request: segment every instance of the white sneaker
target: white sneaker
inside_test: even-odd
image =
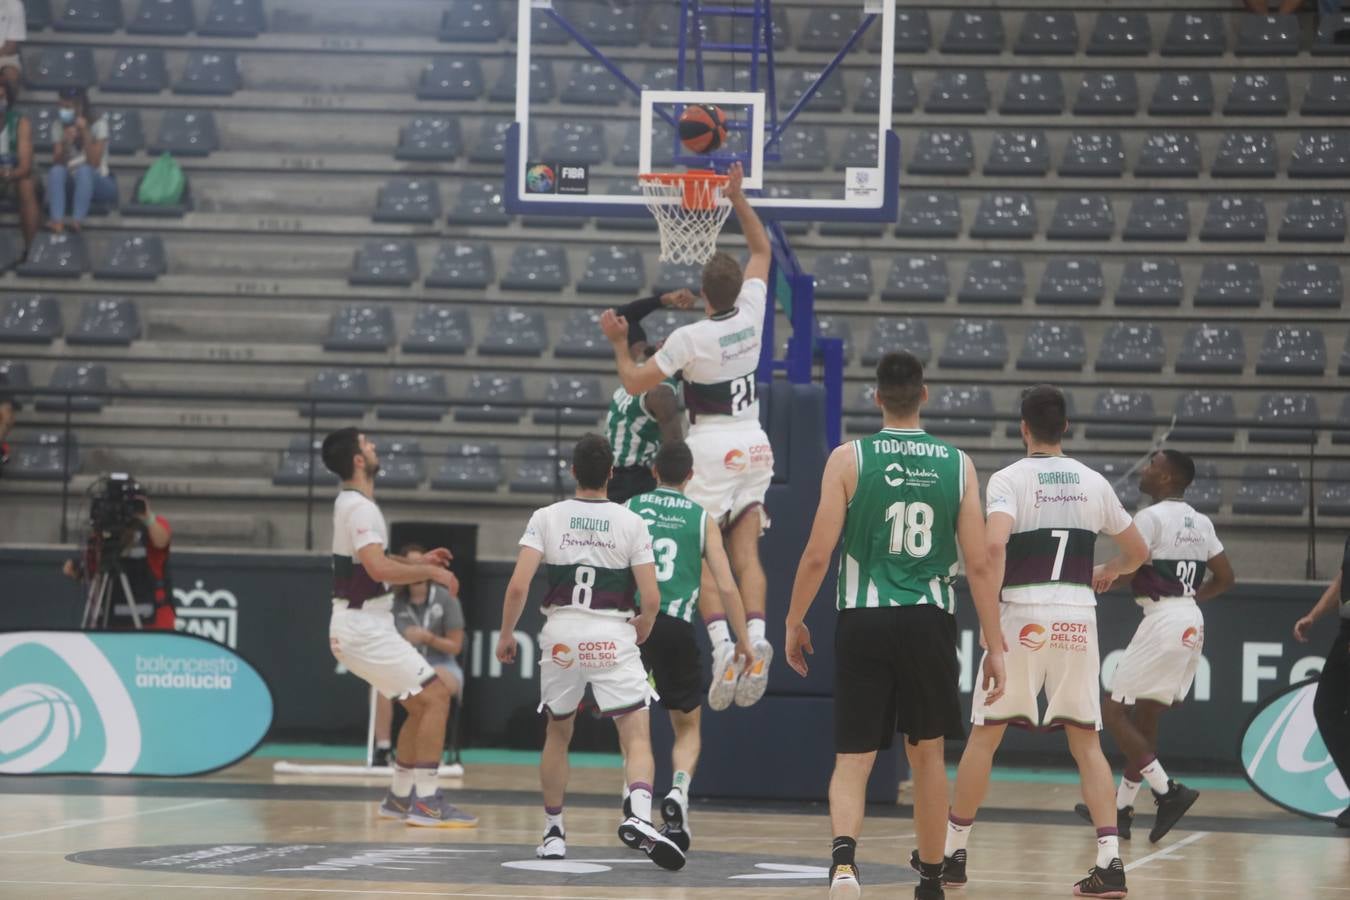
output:
[[[687,808],[687,801],[682,790],[672,789],[661,801],[660,810],[664,824],[659,831],[677,845],[681,851],[687,854],[692,841],[692,835]]]
[[[619,826],[618,835],[623,843],[629,848],[642,851],[655,863],[664,869],[675,871],[684,867],[686,859],[684,854],[675,843],[655,829],[651,823],[636,817],[629,817]]]
[[[565,836],[557,826],[553,826],[549,830],[536,850],[536,857],[540,859],[559,860],[566,858],[566,849]]]
[[[720,641],[713,646],[712,681],[708,695],[708,704],[713,711],[722,711],[730,707],[737,694],[738,680],[741,674],[742,662],[735,654],[735,644],[730,641]]]
[[[861,888],[855,867],[850,865],[837,866],[831,878],[829,900],[857,900],[861,895]]]
[[[767,640],[758,640],[751,645],[756,658],[747,669],[741,673],[735,687],[734,698],[736,705],[743,707],[752,706],[762,698],[767,689],[769,668],[773,658],[773,649]]]

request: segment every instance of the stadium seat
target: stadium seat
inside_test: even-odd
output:
[[[525,399],[523,381],[519,375],[492,373],[476,373],[470,378],[464,403],[456,406],[454,417],[457,422],[519,423]]]
[[[681,264],[670,262],[660,262],[653,286],[654,290],[664,292],[686,288],[698,293],[701,288],[702,266],[697,264]]]
[[[1085,436],[1090,439],[1149,441],[1153,435],[1154,425],[1128,420],[1151,419],[1155,414],[1152,392],[1146,391],[1136,391],[1117,389],[1109,389],[1099,392],[1094,401],[1092,416],[1106,421],[1089,423],[1085,429]]]
[[[773,30],[773,47],[775,51],[787,50],[791,45],[791,23],[787,8],[781,4],[772,8],[771,19]],[[743,16],[732,20],[732,26],[730,30],[730,37],[733,42],[743,44],[749,44],[754,37],[751,32],[752,22],[749,16]]]
[[[1202,157],[1199,145],[1193,132],[1152,132],[1145,138],[1134,170],[1135,176],[1155,178],[1193,178],[1199,176],[1202,166]]]
[[[314,415],[323,418],[338,418],[361,419],[371,404],[371,390],[369,378],[363,369],[326,369],[318,372],[308,381],[307,390],[310,402],[300,404],[299,413],[303,416],[310,416],[312,406]]]
[[[611,245],[592,250],[587,260],[584,272],[577,284],[578,292],[602,293],[637,294],[646,284],[645,266],[641,252],[634,248]]]
[[[553,100],[557,91],[551,62],[547,60],[532,60],[530,67],[530,103],[545,103]],[[497,103],[514,103],[517,92],[517,75],[515,65],[503,65],[499,76],[488,93],[489,101]]]
[[[545,390],[543,406],[535,410],[532,421],[537,425],[546,426],[565,425],[595,427],[604,414],[607,399],[597,378],[571,375],[556,375],[549,378]]]
[[[35,407],[38,411],[61,412],[68,408],[73,412],[100,412],[106,400],[95,392],[104,391],[110,387],[107,367],[100,363],[70,361],[58,363],[54,369],[48,384],[49,389],[64,393],[39,396],[36,400]],[[95,393],[82,394],[81,391],[90,391]]]
[[[1332,261],[1300,260],[1286,264],[1281,271],[1274,297],[1274,307],[1340,308],[1343,299],[1344,286],[1340,267]]]
[[[984,70],[941,70],[937,74],[924,106],[925,112],[931,114],[985,114],[990,106],[990,94]]]
[[[1003,22],[998,10],[961,11],[955,9],[951,14],[946,31],[940,45],[941,52],[948,54],[965,54],[996,55],[1002,53],[1005,39]]]
[[[1330,242],[1341,243],[1345,241],[1347,225],[1344,206],[1341,198],[1322,196],[1300,196],[1291,198],[1286,204],[1278,235],[1279,241]]]
[[[554,348],[554,355],[561,358],[600,359],[611,360],[613,352],[611,346],[600,330],[599,321],[602,310],[577,309],[571,311],[563,322],[561,336]]]
[[[394,374],[390,379],[388,392],[391,402],[381,404],[377,409],[377,416],[382,419],[438,421],[443,417],[450,403],[445,376],[437,372],[401,371]]]
[[[138,202],[139,192],[144,179],[143,175],[137,177],[129,193],[125,203],[120,203],[118,208],[124,218],[138,216],[164,219],[171,218],[181,218],[194,209],[190,177],[185,172],[183,190],[178,202],[169,204],[143,204]]]
[[[1341,444],[1350,443],[1350,395],[1346,395],[1342,400],[1335,421],[1339,429],[1332,432],[1332,444]],[[15,380],[11,377],[10,384],[16,384]]]
[[[775,84],[780,110],[785,112],[793,108],[798,101],[816,82],[820,70],[812,69],[788,68],[778,73]],[[836,68],[819,86],[801,111],[813,113],[840,112],[846,108],[847,100],[842,73]]]
[[[1209,461],[1197,461],[1195,479],[1184,493],[1184,499],[1198,511],[1207,514],[1213,514],[1219,511],[1223,498],[1223,490],[1219,478],[1217,465]]]
[[[277,486],[307,486],[310,482],[311,465],[313,466],[315,485],[330,485],[337,482],[336,476],[326,470],[319,461],[322,447],[322,438],[311,439],[306,436],[296,436],[291,438],[286,448],[280,452],[278,464],[272,475],[272,485]]]
[[[1098,305],[1103,302],[1105,293],[1105,281],[1100,261],[1089,258],[1054,258],[1047,261],[1035,298],[1037,303],[1058,304],[1079,304]]]
[[[1350,135],[1343,131],[1329,131],[1305,132],[1300,135],[1291,157],[1288,172],[1291,177],[1314,178],[1334,178],[1343,179],[1350,175]]]
[[[1082,329],[1079,325],[1061,322],[1038,321],[1031,324],[1026,334],[1021,352],[1016,362],[1016,367],[1021,370],[1064,371],[1080,372],[1086,363],[1086,348]]]
[[[1166,356],[1166,349],[1161,330],[1157,325],[1150,323],[1117,322],[1108,326],[1103,336],[1095,364],[1096,372],[1158,373],[1162,371]]]
[[[970,131],[963,129],[942,129],[920,131],[907,169],[911,174],[934,175],[969,175],[974,169],[974,152]]]
[[[1127,241],[1151,241],[1184,242],[1188,240],[1191,227],[1188,204],[1184,198],[1174,195],[1154,194],[1137,196],[1131,204],[1122,236]]]
[[[458,100],[465,101],[478,100],[484,93],[484,77],[477,58],[471,57],[441,57],[428,64],[421,73],[416,95],[420,100]]]
[[[35,106],[27,105],[24,108],[31,122],[32,139],[35,151],[42,153],[50,152],[53,148],[53,143],[51,137],[53,123],[57,121],[59,113],[58,108],[55,104],[44,104]]]
[[[4,272],[15,266],[20,260],[24,252],[24,248],[19,234],[12,229],[7,230],[0,230],[0,272]]]
[[[1114,214],[1108,197],[1103,194],[1084,195],[1066,193],[1058,201],[1046,236],[1053,240],[1110,240],[1115,230]]]
[[[970,232],[972,238],[1001,240],[1034,238],[1038,229],[1036,206],[1031,193],[997,192],[982,196]]]
[[[213,113],[208,110],[170,109],[162,114],[157,138],[148,148],[150,153],[156,155],[168,152],[179,157],[205,157],[219,149],[219,139]]]
[[[1295,56],[1299,53],[1300,31],[1296,15],[1245,15],[1237,16],[1238,25],[1237,38],[1234,50],[1237,56]]]
[[[994,136],[992,145],[983,169],[984,174],[989,176],[1042,177],[1049,171],[1051,161],[1049,144],[1045,132],[1038,130],[998,131]]]
[[[380,467],[376,474],[376,483],[383,488],[396,488],[411,489],[419,487],[426,477],[423,452],[418,441],[412,437],[383,437],[379,443]]]
[[[425,279],[426,287],[453,289],[483,289],[496,281],[495,265],[487,242],[457,241],[443,244],[439,247],[430,272]]]
[[[261,0],[211,0],[198,30],[200,36],[248,38],[256,36],[266,29],[266,22]]]
[[[852,395],[852,399],[845,399],[843,404],[844,426],[850,433],[874,433],[881,427],[881,413],[875,402],[876,386],[872,383],[865,383]]]
[[[40,232],[33,241],[26,260],[16,266],[17,274],[28,277],[65,278],[79,278],[88,270],[89,266],[85,244],[80,235],[67,232],[60,234]]]
[[[178,94],[227,96],[236,93],[242,86],[242,79],[238,60],[234,52],[220,51],[193,51],[188,54],[182,77],[173,85],[174,92]]]
[[[1174,410],[1177,421],[1171,432],[1171,439],[1180,442],[1190,441],[1203,442],[1232,442],[1236,436],[1236,429],[1232,423],[1237,420],[1234,398],[1231,393],[1209,390],[1192,390],[1178,396]]]
[[[1116,293],[1114,303],[1119,306],[1180,306],[1184,292],[1184,282],[1180,266],[1174,258],[1132,258],[1126,261]]]
[[[1221,14],[1213,12],[1174,12],[1170,18],[1160,50],[1162,56],[1176,56],[1199,57],[1221,56],[1227,51],[1227,27]]]
[[[814,125],[791,125],[783,132],[779,145],[780,160],[771,167],[792,171],[805,171],[818,172],[828,166],[826,133],[822,127]]]
[[[1318,513],[1324,516],[1350,516],[1350,464],[1339,462],[1331,465],[1323,477],[1323,486],[1320,492],[1318,504]]]
[[[1241,331],[1236,326],[1200,324],[1192,327],[1185,334],[1175,368],[1178,373],[1241,374],[1245,364],[1245,346]]]
[[[896,69],[892,81],[892,111],[898,113],[911,113],[918,107],[918,93],[912,72],[905,69]],[[879,104],[880,86],[876,75],[869,73],[863,78],[854,102],[854,110],[860,112],[877,112]]]
[[[440,23],[439,40],[449,42],[495,43],[505,36],[507,24],[501,3],[491,0],[451,0],[449,8],[443,11]]]
[[[913,301],[942,302],[950,292],[950,281],[945,259],[934,254],[908,254],[897,256],[891,266],[881,295],[883,300],[904,302]]]
[[[1139,107],[1139,97],[1137,83],[1133,72],[1119,72],[1090,72],[1083,75],[1082,83],[1074,101],[1073,114],[1081,116],[1133,116]]]
[[[79,472],[81,462],[76,434],[70,434],[68,445],[64,433],[43,431],[22,439],[11,437],[10,459],[5,468],[5,478],[40,481],[64,481],[69,476]]]
[[[163,51],[158,49],[137,49],[123,48],[115,51],[113,61],[108,75],[101,84],[101,90],[108,92],[139,93],[158,93],[168,88],[168,75]]]
[[[878,156],[876,127],[852,127],[843,132],[839,153],[834,160],[834,168],[842,170],[852,167],[875,167]]]
[[[442,490],[452,490],[476,492],[492,492],[497,490],[503,479],[500,450],[497,444],[489,442],[452,442],[447,449],[445,457],[431,476],[431,487]]]
[[[1242,476],[1233,504],[1233,512],[1242,515],[1299,515],[1304,511],[1307,494],[1301,467],[1297,462],[1250,462],[1243,467]]]
[[[1347,341],[1341,355],[1338,367],[1338,374],[1342,376],[1350,375],[1350,340]]]
[[[1231,132],[1224,135],[1211,168],[1211,174],[1215,177],[1237,177],[1242,178],[1275,177],[1277,170],[1277,151],[1274,135],[1269,132]]]
[[[25,13],[27,30],[31,32],[42,31],[50,27],[53,19],[50,6],[50,0],[21,0]]]
[[[957,295],[958,302],[991,303],[1020,303],[1026,292],[1026,278],[1021,260],[1016,257],[1004,256],[991,258],[979,257],[971,259],[967,266],[965,276]]]
[[[943,368],[964,369],[1001,369],[1007,364],[1008,352],[1006,333],[1002,324],[991,319],[963,319],[954,323],[939,358],[939,363]]]
[[[126,31],[131,34],[174,36],[185,36],[195,28],[195,15],[191,0],[140,0],[132,19],[126,23]]]
[[[672,48],[678,46],[680,39],[681,8],[674,5],[652,5],[643,29],[648,43],[657,48]],[[693,29],[693,22],[691,16],[687,25],[692,37]],[[712,40],[707,33],[707,20],[704,21],[705,40]]]
[[[559,292],[571,284],[570,271],[565,250],[560,246],[520,245],[513,251],[507,270],[501,281],[501,287],[506,290],[539,291]]]
[[[323,343],[324,350],[337,351],[379,352],[389,349],[395,342],[394,322],[392,312],[389,307],[364,304],[357,304],[344,307],[333,314],[330,320],[329,332]]]
[[[1079,39],[1076,18],[1072,11],[1053,12],[1029,11],[1023,15],[1021,26],[1014,45],[1014,53],[1021,55],[1044,56],[1077,54]]]
[[[1065,106],[1065,93],[1060,74],[1052,69],[1031,71],[1014,71],[1009,73],[999,110],[1001,115],[1060,115]]]
[[[1341,11],[1318,16],[1317,29],[1310,49],[1313,56],[1343,56],[1350,52],[1350,47],[1346,46],[1344,36],[1350,29],[1350,14]]]
[[[845,252],[822,254],[816,257],[812,270],[815,277],[815,296],[824,299],[865,299],[871,296],[873,288],[870,256],[862,253]]]
[[[905,350],[913,354],[927,365],[931,357],[931,347],[927,325],[924,321],[908,317],[898,318],[880,318],[875,320],[869,333],[867,344],[861,358],[862,365],[875,366],[886,353],[898,350]]]
[[[166,255],[161,237],[157,234],[136,234],[116,238],[105,247],[93,266],[93,277],[103,279],[147,281],[155,280],[167,270]]]
[[[548,137],[543,152],[545,158],[553,162],[593,166],[603,162],[608,156],[604,127],[598,122],[568,120],[560,122]]]
[[[369,240],[354,254],[353,265],[348,277],[349,283],[353,285],[373,285],[410,286],[420,279],[420,269],[414,244],[408,240],[390,240]]]
[[[896,230],[897,235],[904,237],[931,238],[955,238],[960,234],[962,223],[960,206],[957,196],[953,193],[942,191],[920,191],[916,190],[906,196],[902,203]]]
[[[1237,260],[1217,260],[1204,263],[1194,301],[1197,307],[1211,306],[1233,308],[1259,306],[1264,298],[1264,286],[1259,265],[1252,259]]]
[[[1315,440],[1321,421],[1318,405],[1315,396],[1310,393],[1269,393],[1261,395],[1258,401],[1255,419],[1257,424],[1248,430],[1249,441],[1267,443],[1293,443],[1306,445]]]
[[[1199,117],[1211,115],[1214,111],[1215,99],[1212,82],[1207,72],[1165,72],[1160,74],[1157,85],[1149,106],[1149,114],[1153,116],[1178,116]]]
[[[90,88],[96,83],[97,78],[92,51],[86,47],[70,47],[44,46],[36,49],[36,54],[25,54],[24,78],[29,88],[35,90],[60,90],[64,88]]]
[[[619,105],[628,95],[626,90],[602,64],[585,60],[577,60],[570,68],[559,96],[563,103],[584,105],[588,107],[607,107]]]
[[[406,178],[393,178],[377,191],[376,207],[373,213],[373,221],[382,223],[432,224],[441,217],[441,206],[439,192],[436,182],[428,179]]]
[[[511,218],[504,210],[500,183],[468,181],[462,185],[447,217],[447,221],[451,224],[481,227],[504,226],[510,223]]]
[[[570,472],[570,460],[562,457],[553,444],[532,444],[527,447],[516,474],[509,483],[509,490],[513,493],[530,493],[566,495],[575,489],[575,481]]]
[[[843,48],[861,22],[861,18],[855,10],[844,11],[826,7],[812,9],[797,40],[797,49],[810,52],[828,52],[832,54]],[[874,23],[873,28],[880,28],[880,17]]]
[[[486,332],[478,346],[478,354],[486,356],[516,356],[539,357],[548,349],[548,333],[544,315],[540,312],[513,307],[497,308],[490,318]]]
[[[1350,74],[1342,71],[1326,70],[1311,73],[1309,86],[1302,103],[1301,112],[1303,116],[1343,116],[1350,115]]]
[[[104,112],[109,128],[109,136],[108,151],[115,156],[130,155],[140,152],[145,146],[143,126],[139,110],[118,110],[108,109]]]
[[[923,425],[926,432],[943,437],[974,436],[987,436],[993,431],[995,410],[991,392],[987,388],[970,386],[942,386],[934,389],[928,403],[924,407]]]
[[[502,163],[504,156],[504,149],[508,130],[512,122],[505,119],[484,119],[474,142],[469,151],[468,158],[471,163]],[[530,146],[538,146],[537,137],[532,124],[529,140]]]
[[[32,295],[24,297],[10,297],[0,309],[0,343],[23,343],[48,344],[62,335],[64,329],[60,305],[58,299],[52,296]]]
[[[1278,326],[1268,329],[1264,334],[1255,372],[1259,375],[1322,375],[1326,367],[1326,344],[1324,334],[1317,327],[1306,326]]]
[[[1226,116],[1287,116],[1290,110],[1290,90],[1286,73],[1279,71],[1266,72],[1248,72],[1235,74],[1223,111]]]
[[[703,318],[702,314],[692,311],[682,311],[670,309],[661,309],[644,319],[643,326],[648,335],[649,343],[655,345],[663,342],[678,328]]]
[[[1059,175],[1077,177],[1120,177],[1124,173],[1125,155],[1121,134],[1116,131],[1095,131],[1091,132],[1075,132],[1069,136],[1058,170]]]
[[[472,324],[467,312],[461,308],[437,304],[422,304],[418,308],[407,336],[401,345],[404,353],[429,353],[451,355],[461,355],[467,353],[474,343]]]
[[[1091,56],[1147,56],[1152,48],[1152,34],[1147,14],[1142,12],[1116,13],[1098,13],[1086,47],[1086,53]]]
[[[532,44],[551,47],[570,43],[574,40],[559,27],[553,19],[544,13],[544,7],[538,7],[532,10],[531,31],[531,38]]]
[[[920,54],[927,53],[932,45],[931,25],[927,9],[897,8],[894,14],[895,35],[894,40],[894,49],[897,54]],[[869,47],[875,52],[880,46],[880,27],[875,27],[871,30],[875,33],[869,38]]]
[[[1267,212],[1263,201],[1258,197],[1242,195],[1219,195],[1210,199],[1200,233],[1202,241],[1246,241],[1261,242],[1265,240],[1268,230]]]
[[[427,117],[419,116],[410,121],[408,125],[400,129],[398,146],[395,151],[395,158],[402,161],[452,161],[464,152],[462,135],[458,120],[449,116]]]

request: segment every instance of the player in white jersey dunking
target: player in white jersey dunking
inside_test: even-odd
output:
[[[733,164],[724,193],[737,215],[750,255],[744,271],[733,257],[719,251],[704,266],[701,283],[707,318],[675,330],[650,362],[635,362],[627,350],[628,322],[610,310],[601,317],[601,327],[613,346],[619,377],[629,395],[639,396],[679,373],[691,425],[686,440],[694,456],[694,476],[685,493],[717,520],[727,538],[727,551],[745,606],[755,658],[745,673],[738,672],[738,663],[715,583],[706,565],[703,572],[700,604],[713,644],[713,683],[708,699],[712,709],[724,709],[733,701],[745,707],[758,701],[765,692],[773,650],[765,637],[766,578],[759,557],[759,540],[768,523],[763,504],[773,476],[773,453],[759,420],[756,373],[761,351],[772,249],[764,227],[741,191],[742,167]]]
[[[1149,547],[1150,559],[1132,575],[1124,572],[1108,583],[1105,572],[1095,588],[1100,592],[1128,581],[1145,615],[1113,675],[1109,695],[1103,705],[1104,725],[1128,761],[1116,794],[1117,824],[1122,839],[1130,839],[1136,796],[1145,780],[1154,793],[1157,811],[1149,839],[1156,843],[1177,823],[1199,796],[1197,791],[1169,779],[1156,755],[1159,717],[1187,696],[1201,659],[1205,626],[1198,603],[1212,599],[1235,585],[1235,575],[1211,521],[1184,501],[1183,495],[1193,480],[1196,466],[1186,454],[1170,449],[1155,453],[1140,474],[1140,489],[1155,502],[1136,516],[1134,522]],[[1087,807],[1083,803],[1074,808],[1085,818],[1091,818]]]
[[[1064,395],[1055,388],[1042,384],[1023,393],[1021,431],[1029,456],[992,475],[987,488],[987,541],[991,565],[1001,573],[1003,638],[1006,648],[1007,692],[992,704],[976,696],[971,717],[974,725],[959,766],[946,843],[943,882],[953,886],[966,884],[966,844],[977,811],[987,792],[994,756],[1008,724],[1064,730],[1097,831],[1097,864],[1074,887],[1074,895],[1117,898],[1126,896],[1125,872],[1120,860],[1111,771],[1097,738],[1101,722],[1093,557],[1097,534],[1110,534],[1122,552],[1099,571],[1103,578],[1136,569],[1147,557],[1147,547],[1106,479],[1081,463],[1063,455],[1061,442],[1068,425]],[[1039,709],[1038,694],[1047,695],[1044,715]]]
[[[652,785],[655,769],[650,739],[648,705],[653,697],[638,646],[650,634],[661,602],[648,524],[637,513],[607,500],[606,488],[613,469],[613,453],[605,438],[591,433],[575,444],[571,470],[577,482],[576,496],[534,512],[521,539],[518,560],[505,596],[497,659],[505,664],[514,663],[518,649],[514,634],[534,575],[543,564],[547,583],[542,605],[547,620],[539,636],[541,697],[540,709],[549,716],[540,769],[546,819],[544,836],[536,854],[543,859],[564,859],[566,852],[563,806],[568,777],[568,752],[577,708],[588,683],[603,714],[614,718],[624,756],[632,814],[619,825],[618,835],[626,846],[643,851],[659,866],[676,871],[685,864],[684,852],[652,825]],[[640,610],[635,604],[635,592],[641,595]]]
[[[413,565],[387,555],[388,533],[384,517],[373,499],[374,479],[380,467],[375,447],[357,428],[344,428],[326,436],[321,452],[324,465],[342,480],[341,490],[335,502],[332,550],[333,586],[330,644],[334,656],[349,670],[388,697],[402,702],[409,715],[399,734],[391,789],[378,810],[381,817],[404,820],[409,825],[436,827],[474,827],[478,819],[452,806],[436,785],[442,753],[451,694],[429,663],[397,630],[392,613],[393,597],[391,586],[433,581],[456,593],[459,584],[447,568],[452,556],[443,547],[423,555],[428,564]]]

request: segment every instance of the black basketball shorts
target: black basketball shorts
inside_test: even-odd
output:
[[[954,617],[933,605],[844,610],[838,614],[835,638],[835,728],[837,753],[865,753],[890,748],[895,733],[903,732],[911,743],[935,738],[964,739],[965,731],[959,696],[959,665],[956,649],[957,629]]]
[[[661,705],[667,709],[690,713],[701,706],[704,691],[703,676],[704,667],[692,624],[662,613],[657,615],[651,634],[640,647],[643,664],[654,681]]]
[[[627,466],[615,468],[608,486],[607,493],[609,501],[621,504],[638,495],[656,490],[657,484],[650,467],[645,466]]]

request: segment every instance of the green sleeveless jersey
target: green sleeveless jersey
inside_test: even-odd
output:
[[[630,396],[621,385],[613,394],[608,410],[606,422],[607,437],[613,450],[615,467],[651,466],[662,441],[659,423],[647,411],[645,405],[646,394],[636,397]],[[663,381],[674,392],[678,387],[674,378]]]
[[[700,589],[707,514],[702,507],[679,492],[665,487],[630,499],[627,506],[643,518],[649,525],[661,598],[660,612],[690,623],[697,607]]]
[[[956,532],[958,511],[965,486],[964,453],[921,430],[884,429],[880,433],[851,442],[858,470],[858,487],[847,510],[838,578],[838,610],[934,604],[950,614],[955,612],[954,582],[958,567]]]

